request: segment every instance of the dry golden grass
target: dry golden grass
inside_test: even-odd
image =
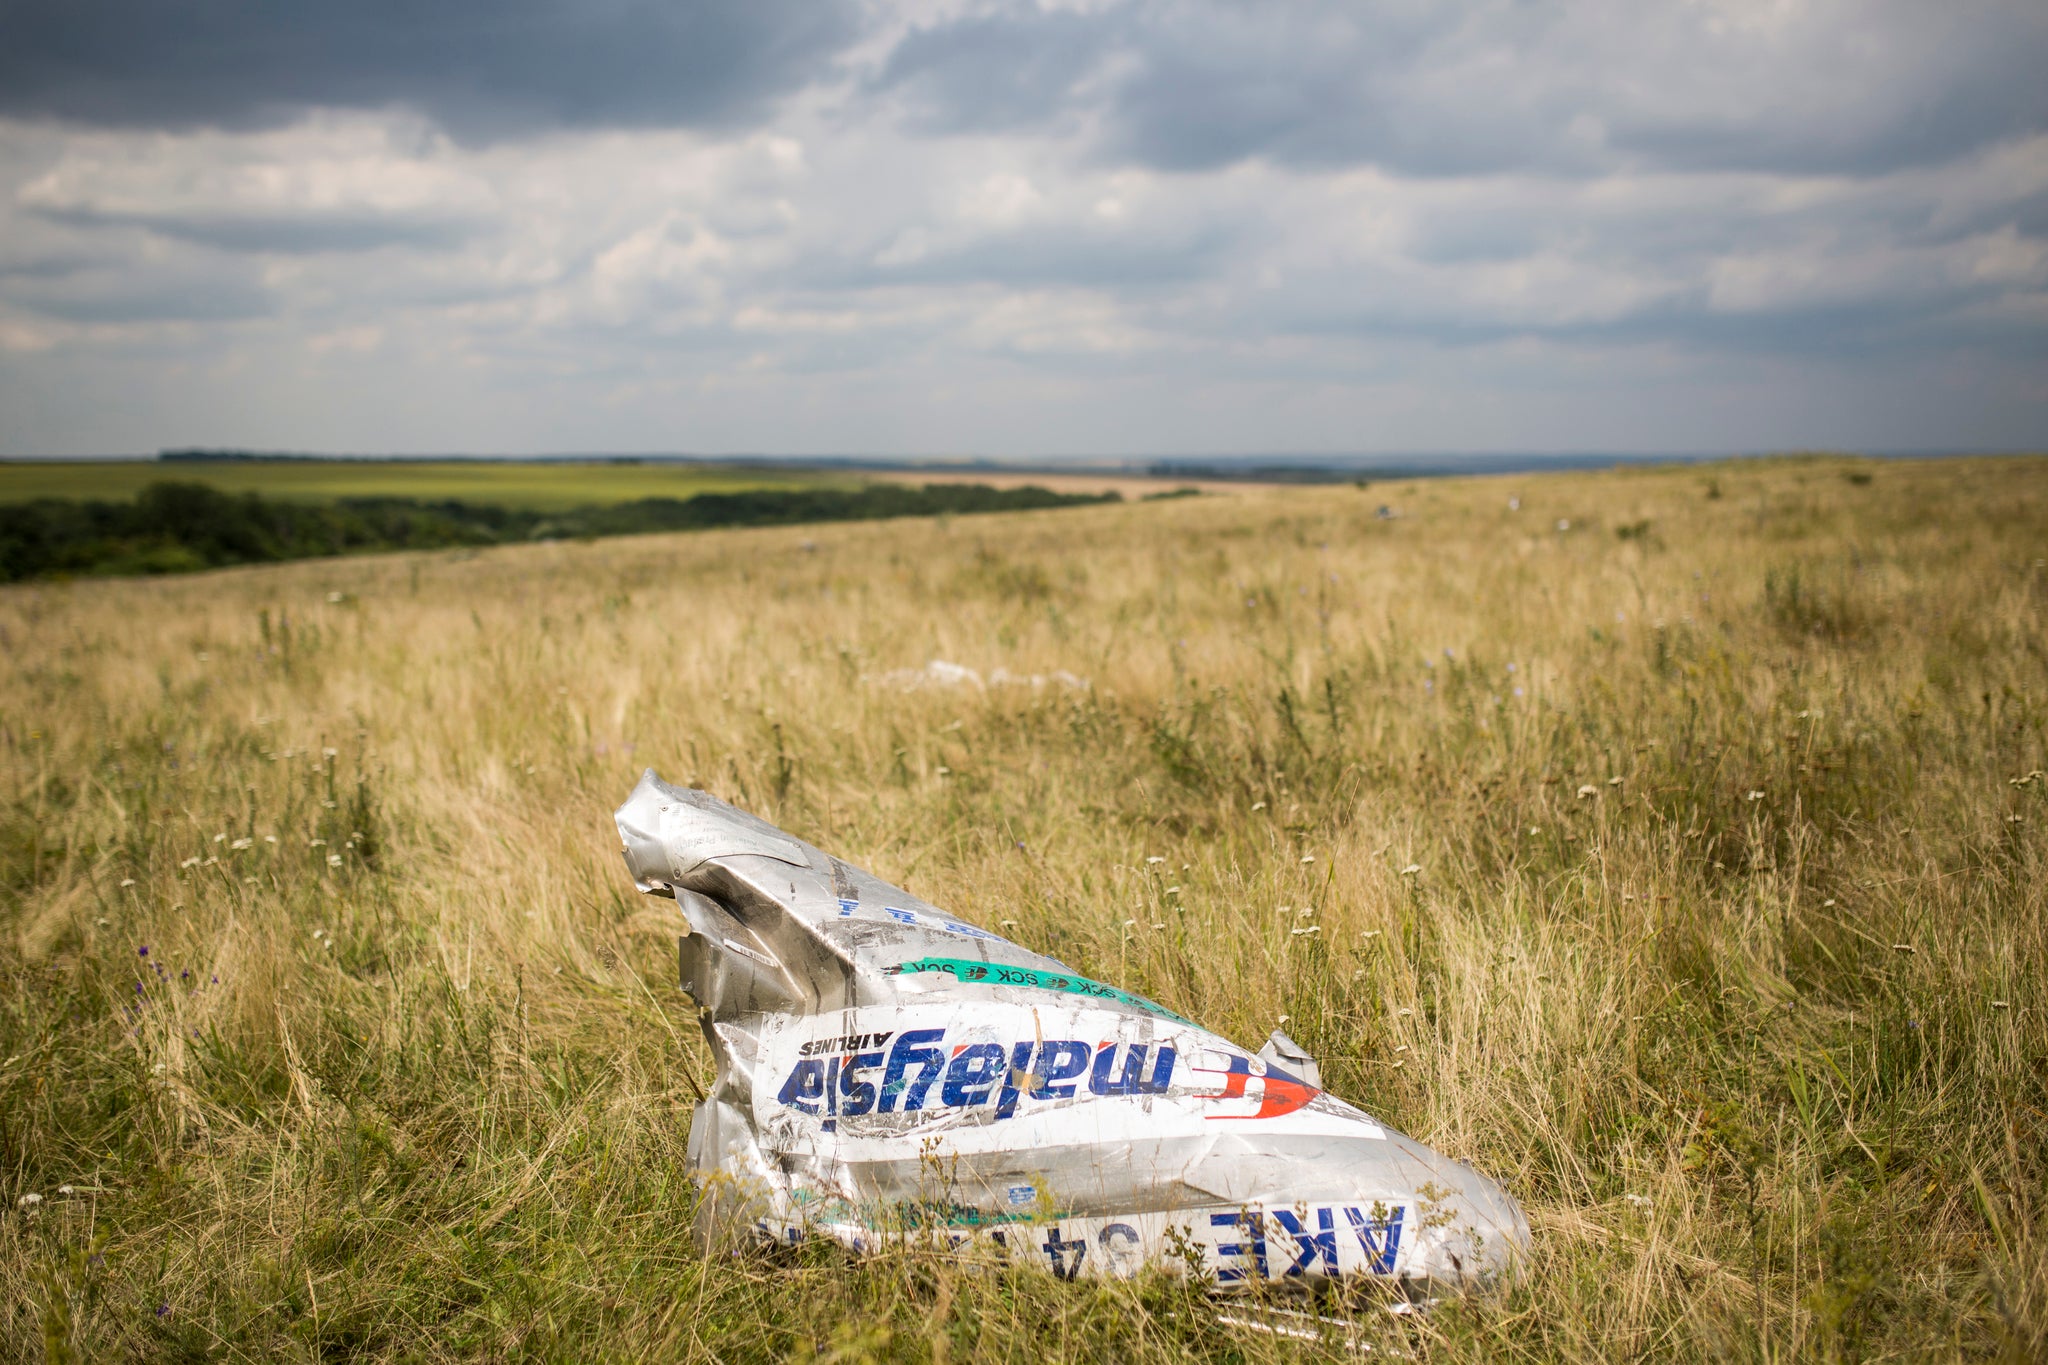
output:
[[[2048,1347],[2048,843],[2048,655],[2048,461],[1812,461],[1289,491],[996,517],[737,532],[300,564],[183,578],[6,589],[0,609],[0,1345],[13,1356],[1114,1359],[1338,1357],[1339,1344],[1241,1333],[1173,1282],[1098,1287],[808,1248],[775,1260],[700,1260],[689,1247],[684,1134],[707,1060],[673,980],[671,908],[632,893],[608,818],[643,766],[710,789],[945,906],[1251,1043],[1285,1017],[1343,1095],[1504,1180],[1531,1212],[1538,1250],[1518,1284],[1405,1324],[1349,1300],[1323,1306],[1428,1359],[2039,1357]],[[887,675],[935,660],[1062,681],[913,687]]]

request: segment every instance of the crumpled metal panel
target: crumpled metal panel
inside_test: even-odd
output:
[[[1225,1285],[1366,1275],[1427,1286],[1475,1283],[1505,1270],[1530,1242],[1526,1218],[1501,1187],[1322,1090],[1313,1058],[1279,1032],[1254,1054],[1159,1006],[966,922],[703,792],[669,786],[648,770],[616,816],[628,867],[641,890],[674,898],[688,930],[679,941],[679,981],[696,1001],[718,1073],[693,1118],[688,1157],[707,1188],[698,1231],[709,1239],[739,1228],[783,1242],[820,1234],[861,1250],[901,1239],[1040,1266],[1063,1276],[1129,1276],[1151,1263]]]

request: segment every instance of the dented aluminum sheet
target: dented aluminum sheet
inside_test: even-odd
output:
[[[1129,1276],[1150,1263],[1238,1288],[1252,1283],[1371,1275],[1417,1290],[1482,1282],[1508,1267],[1530,1240],[1517,1204],[1495,1184],[1322,1090],[1314,1062],[1281,1034],[1254,1054],[1157,1005],[962,921],[705,793],[666,785],[649,769],[615,818],[639,889],[675,898],[688,929],[679,946],[681,984],[697,1002],[718,1075],[689,1132],[689,1160],[706,1185],[699,1232],[709,1238],[738,1227],[782,1242],[823,1235],[860,1251],[903,1238],[1042,1267],[1064,1277]]]

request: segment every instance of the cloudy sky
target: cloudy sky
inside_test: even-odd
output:
[[[107,453],[191,444],[350,451],[705,451],[1032,454],[2048,447],[2048,5],[2038,0],[1117,0],[350,0],[6,0],[0,7],[0,454]]]

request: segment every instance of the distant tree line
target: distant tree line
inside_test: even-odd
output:
[[[282,451],[259,451],[243,449],[194,448],[161,449],[157,457],[160,462],[189,462],[206,463],[229,462],[256,462],[263,463],[284,461],[311,462],[321,460],[322,456],[309,453]],[[334,458],[349,460],[346,456]]]
[[[155,574],[363,552],[492,545],[544,539],[577,539],[656,532],[1038,509],[1117,501],[1120,494],[1066,494],[1035,486],[1000,489],[980,484],[872,484],[851,488],[776,488],[701,494],[685,499],[657,498],[547,512],[452,500],[362,496],[315,504],[278,501],[254,493],[230,494],[201,483],[157,481],[129,502],[46,499],[0,505],[0,582],[70,575]]]

